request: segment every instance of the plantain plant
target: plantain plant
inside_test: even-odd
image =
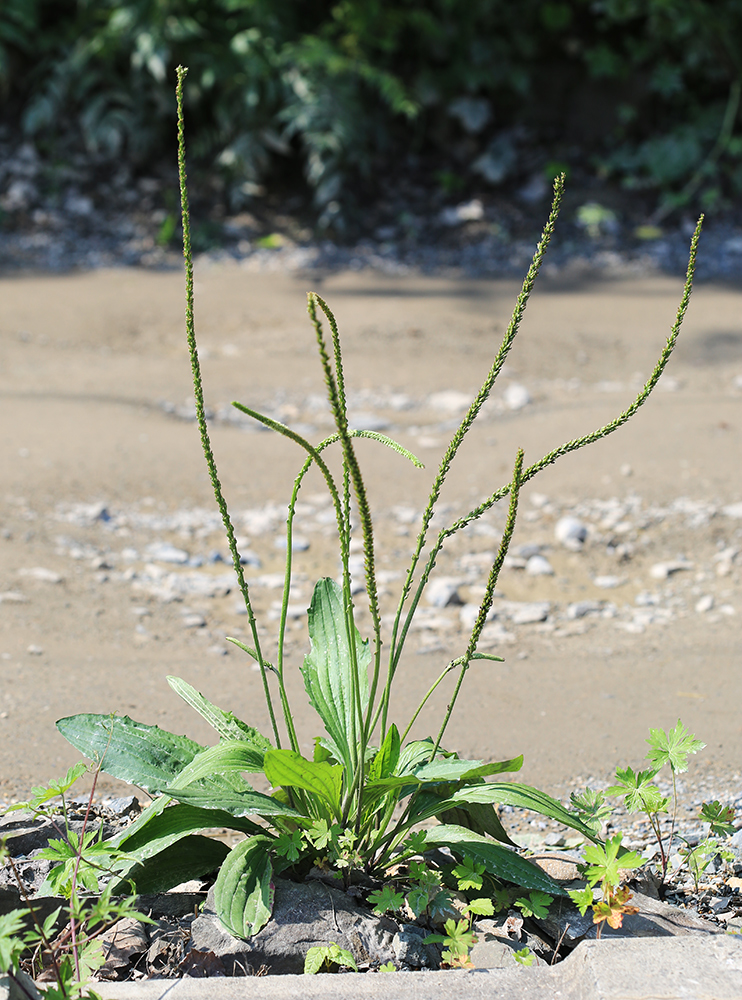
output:
[[[500,660],[477,650],[515,525],[521,487],[560,457],[597,441],[621,427],[650,396],[670,358],[689,302],[701,221],[692,237],[686,283],[671,334],[650,377],[630,406],[604,427],[565,443],[528,466],[518,449],[510,479],[430,540],[431,523],[440,492],[462,443],[490,393],[511,348],[554,229],[565,179],[555,180],[552,207],[501,344],[484,382],[453,436],[434,479],[391,626],[388,654],[383,658],[373,522],[354,440],[368,437],[420,465],[404,447],[378,433],[349,428],[340,338],[331,308],[316,292],[308,295],[308,308],[336,430],[316,445],[288,427],[240,403],[236,408],[292,441],[306,454],[288,504],[285,580],[275,663],[268,663],[209,440],[194,325],[193,280],[182,102],[185,68],[178,69],[179,164],[186,284],[186,324],[201,441],[247,613],[252,644],[236,642],[259,666],[271,727],[270,737],[212,703],[182,679],[168,677],[171,688],[211,725],[218,739],[212,747],[123,717],[81,714],[59,720],[58,729],[77,748],[114,776],[141,787],[154,798],[138,820],[111,843],[128,858],[119,871],[121,886],[133,881],[139,892],[160,890],[218,869],[214,902],[223,925],[243,939],[255,934],[271,917],[275,875],[302,880],[316,865],[346,884],[359,879],[393,902],[405,898],[417,917],[446,916],[446,866],[436,872],[433,849],[446,847],[458,865],[480,865],[486,884],[477,897],[518,891],[563,895],[565,891],[540,868],[517,852],[498,818],[497,805],[521,806],[558,821],[599,845],[595,826],[535,787],[494,777],[519,771],[523,757],[492,763],[462,759],[445,744],[447,727],[469,668],[478,659]],[[478,614],[462,654],[448,662],[409,720],[397,720],[392,692],[409,632],[438,555],[448,539],[507,497],[509,514]],[[313,464],[320,470],[333,503],[342,573],[340,585],[328,577],[316,583],[308,612],[309,647],[302,668],[306,696],[325,730],[314,742],[313,760],[302,755],[287,692],[284,645],[292,572],[292,538],[297,497],[305,475]],[[356,625],[349,561],[354,523],[360,524],[372,636],[363,639]],[[409,731],[437,687],[453,679],[452,692],[434,737],[408,741]],[[232,850],[202,834],[213,827],[227,827],[246,835]],[[341,453],[342,478],[333,475],[323,454],[332,447]],[[256,790],[245,775],[262,775],[274,789],[269,795]]]

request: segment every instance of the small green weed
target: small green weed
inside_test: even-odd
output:
[[[26,808],[37,818],[49,819],[60,835],[37,855],[56,862],[41,891],[62,895],[69,901],[66,911],[59,907],[41,921],[13,860],[0,841],[0,860],[9,865],[26,906],[0,916],[0,973],[8,975],[25,992],[20,975],[22,963],[34,976],[46,968],[53,970],[54,982],[41,990],[48,1000],[99,1000],[98,994],[90,987],[91,976],[105,961],[100,936],[121,918],[132,918],[145,923],[155,922],[136,909],[136,894],[132,891],[123,894],[118,876],[122,866],[130,865],[131,858],[87,829],[100,766],[94,767],[94,777],[80,833],[71,828],[65,795],[90,767],[83,762],[73,766],[62,781],[34,788],[29,801],[14,805],[7,812]],[[107,886],[100,892],[100,876],[107,878]],[[84,898],[82,892],[100,893],[93,898]]]
[[[211,447],[195,334],[192,253],[185,162],[183,87],[186,71],[178,70],[179,161],[186,274],[186,325],[201,442],[247,613],[250,642],[233,641],[258,665],[270,722],[270,738],[213,703],[180,678],[167,678],[174,691],[213,727],[219,742],[210,747],[125,717],[83,714],[59,720],[58,729],[78,750],[101,763],[109,774],[145,789],[154,800],[131,827],[99,849],[124,852],[115,862],[120,886],[130,879],[140,892],[163,888],[218,869],[214,892],[218,916],[231,934],[248,939],[272,917],[274,878],[280,874],[301,882],[315,864],[347,887],[356,875],[380,885],[368,898],[378,912],[407,908],[416,919],[444,924],[449,964],[466,966],[473,917],[515,900],[524,913],[542,914],[549,899],[566,892],[538,866],[518,853],[499,820],[498,805],[525,807],[572,828],[601,850],[598,805],[568,808],[536,788],[497,777],[519,771],[523,756],[497,762],[464,760],[446,746],[445,734],[468,672],[475,664],[498,659],[477,649],[515,527],[521,488],[561,457],[608,436],[629,420],[654,390],[674,348],[689,301],[701,224],[694,233],[684,291],[670,336],[649,379],[628,408],[604,426],[559,446],[529,465],[522,450],[515,451],[512,476],[465,514],[430,537],[438,500],[461,445],[487,399],[511,349],[555,226],[563,191],[563,176],[555,181],[552,208],[502,342],[481,387],[452,438],[432,484],[396,610],[384,641],[376,575],[376,541],[366,486],[356,451],[357,438],[371,439],[421,468],[414,455],[383,434],[349,428],[341,342],[334,315],[319,294],[309,293],[308,309],[336,431],[318,444],[243,403],[233,404],[243,413],[293,442],[305,456],[288,502],[285,576],[274,663],[268,662]],[[409,719],[398,720],[393,691],[417,609],[445,543],[499,502],[508,503],[506,524],[472,631],[462,653],[445,664]],[[289,700],[285,660],[285,636],[292,581],[292,541],[299,491],[312,465],[320,471],[333,504],[341,569],[340,583],[327,577],[316,583],[308,612],[308,648],[301,671],[307,698],[324,728],[311,759],[303,755]],[[351,585],[350,553],[354,533],[362,540],[371,636],[359,633]],[[452,682],[446,710],[429,738],[408,740],[409,732],[439,686]],[[246,835],[232,851],[199,832],[225,826]],[[460,919],[451,916],[451,879],[472,894]],[[453,874],[431,859],[436,848],[445,848],[453,859]],[[256,790],[244,775],[261,775],[274,789],[269,795]],[[339,451],[341,475],[332,472],[325,451]],[[439,823],[423,831],[419,827],[434,818]]]

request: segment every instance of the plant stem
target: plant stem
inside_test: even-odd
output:
[[[512,346],[556,224],[564,188],[564,174],[554,180],[554,192],[551,211],[514,308],[507,330],[486,379],[453,437],[440,464],[423,516],[420,530],[395,617],[392,630],[389,665],[381,712],[381,739],[385,736],[391,687],[411,621],[430,573],[424,573],[407,614],[401,635],[398,640],[400,624],[404,606],[409,596],[415,571],[425,544],[428,529],[442,488],[456,454],[467,433],[488,397]]]
[[[491,569],[485,593],[463,659],[457,683],[430,757],[431,762],[434,759],[450,719],[472,657],[474,654],[491,606],[498,577],[506,556],[516,523],[524,452],[520,448],[516,457],[511,485],[509,510],[505,528],[496,558]]]
[[[209,437],[206,419],[200,365],[195,336],[193,280],[193,262],[191,242],[189,203],[187,185],[184,118],[183,109],[183,85],[188,69],[180,65],[177,69],[178,160],[186,283],[186,322],[187,340],[191,363],[196,411],[202,447],[206,459],[209,475],[226,532],[235,571],[245,604],[262,679],[264,694],[277,747],[281,746],[280,738],[267,679],[267,673],[261,649],[259,634],[238,550],[233,526],[223,494]]]

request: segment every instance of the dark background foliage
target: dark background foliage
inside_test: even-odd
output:
[[[2,0],[0,7],[0,107],[5,124],[30,138],[45,161],[63,163],[79,149],[103,168],[124,164],[136,173],[174,159],[174,69],[180,63],[189,66],[186,100],[191,157],[220,184],[232,212],[271,186],[288,182],[306,186],[325,225],[351,213],[359,191],[376,191],[412,158],[432,164],[438,185],[455,194],[475,184],[493,187],[549,178],[562,169],[578,169],[621,190],[639,192],[655,221],[684,205],[714,211],[727,206],[742,193],[742,132],[738,127],[742,63],[742,0],[334,0]]]

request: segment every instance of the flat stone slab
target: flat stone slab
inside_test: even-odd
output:
[[[468,972],[454,971],[259,977],[166,980],[123,983],[96,983],[95,988],[104,1000],[365,1000],[553,1000],[681,1000],[739,1000],[742,995],[742,938],[720,934],[706,939],[689,935],[680,937],[592,940],[582,942],[564,962],[552,967],[525,967]]]

